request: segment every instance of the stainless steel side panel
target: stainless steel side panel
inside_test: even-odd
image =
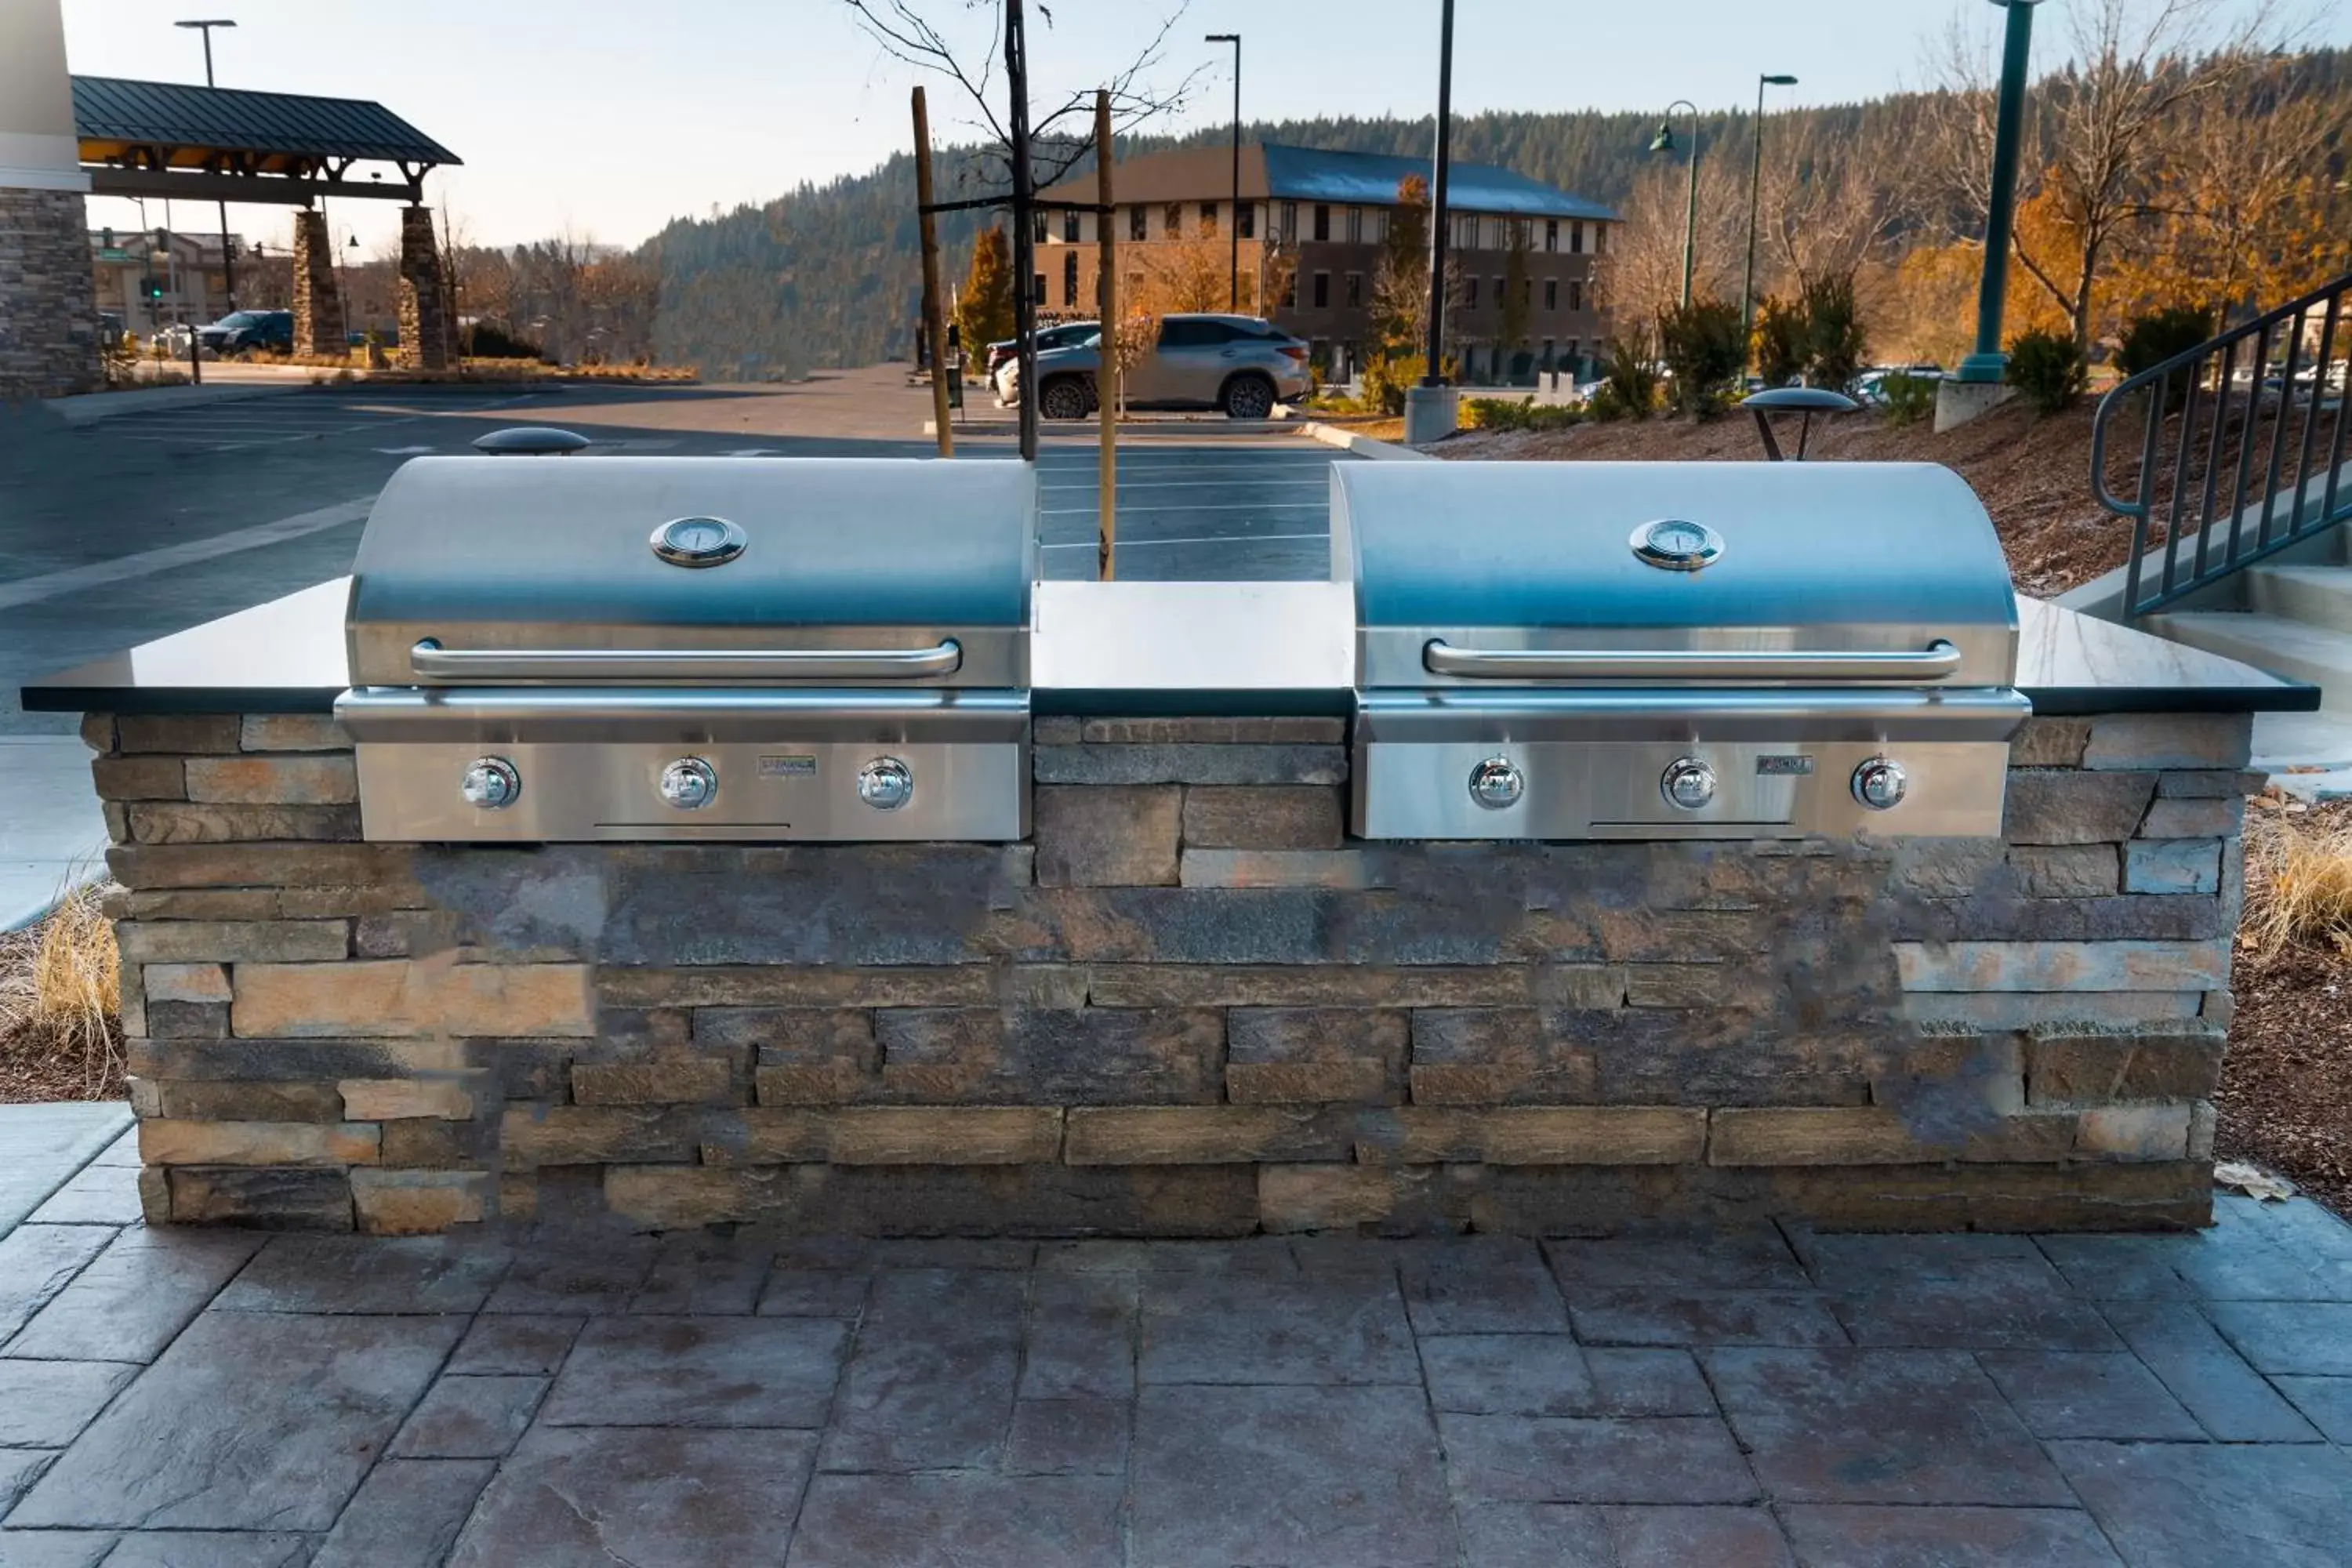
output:
[[[1029,742],[974,743],[818,742],[772,739],[686,745],[636,742],[359,742],[355,748],[364,837],[392,842],[1018,840],[1029,832]],[[472,806],[458,793],[467,765],[487,753],[505,759],[521,781],[515,803],[498,810]],[[687,755],[709,763],[719,781],[714,799],[699,810],[679,810],[666,805],[657,787],[664,767]],[[886,754],[904,763],[915,781],[912,797],[898,810],[877,810],[857,798],[859,770]]]
[[[1808,740],[1793,730],[1781,741],[1555,741],[1496,742],[1476,740],[1390,742],[1365,740],[1360,726],[1354,749],[1352,824],[1357,836],[1371,839],[1687,839],[1827,837],[1997,837],[2000,831],[2009,747],[2001,741],[1875,742]],[[1897,760],[1909,776],[1909,794],[1891,810],[1872,811],[1854,801],[1848,784],[1860,763],[1881,755]],[[1707,763],[1719,780],[1715,801],[1694,812],[1667,804],[1660,785],[1666,768],[1686,756]],[[1526,780],[1522,798],[1499,809],[1478,804],[1467,786],[1474,768],[1496,756],[1512,763]],[[1807,759],[1811,773],[1793,773],[1796,758]]]

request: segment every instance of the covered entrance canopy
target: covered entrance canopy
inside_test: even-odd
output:
[[[77,75],[70,83],[80,163],[95,195],[310,205],[320,195],[422,202],[424,176],[436,166],[460,166],[463,160],[374,101]],[[363,181],[348,177],[355,163],[388,163],[399,174],[396,183],[377,170]]]

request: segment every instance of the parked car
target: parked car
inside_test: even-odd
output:
[[[1062,323],[1041,329],[1036,333],[1039,353],[1076,345],[1098,333],[1100,324],[1093,320]],[[991,342],[985,345],[985,374],[992,384],[1001,367],[1017,357],[1018,338]]]
[[[291,310],[236,310],[216,321],[198,328],[199,340],[205,351],[224,356],[256,350],[291,353],[293,346],[294,319]]]
[[[1261,318],[1199,312],[1162,317],[1157,343],[1123,377],[1127,404],[1141,408],[1217,408],[1234,419],[1267,418],[1277,401],[1304,396],[1311,384],[1307,366],[1308,344]],[[1099,331],[1081,342],[1038,354],[1039,415],[1047,419],[1081,419],[1098,406],[1096,378],[1100,361]],[[999,398],[1009,405],[1020,401],[1017,360],[1000,369],[996,376]]]

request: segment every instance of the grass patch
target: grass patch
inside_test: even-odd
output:
[[[86,887],[68,895],[47,919],[25,930],[0,935],[0,1101],[119,1099],[127,1095],[121,1028],[119,958],[111,927],[102,912],[99,889]]]
[[[2246,902],[2241,942],[2258,960],[2273,960],[2291,948],[2303,948],[2340,956],[2352,955],[2352,818],[2339,814],[2277,813],[2267,830],[2253,835],[2247,847]]]

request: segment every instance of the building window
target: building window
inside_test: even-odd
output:
[[[1326,271],[1318,271],[1314,274],[1312,290],[1312,304],[1318,308],[1327,308],[1329,301],[1329,274]]]
[[[1559,223],[1557,219],[1547,219],[1545,224],[1544,245],[1543,248],[1548,252],[1557,252],[1559,248]]]
[[[1040,272],[1033,274],[1033,300],[1035,305],[1044,306],[1048,302],[1046,273]]]
[[[1065,255],[1063,269],[1064,307],[1076,307],[1078,302],[1078,254],[1074,250]]]
[[[1496,308],[1499,310],[1506,307],[1506,279],[1501,276],[1496,276],[1492,279],[1493,289],[1493,298]]]
[[[1065,208],[1062,216],[1062,237],[1065,242],[1076,244],[1081,238],[1081,219],[1079,211],[1075,208]]]
[[[1170,203],[1165,205],[1163,216],[1163,234],[1165,237],[1173,238],[1180,237],[1182,229],[1182,210],[1181,203]]]
[[[1555,340],[1547,338],[1542,341],[1539,364],[1543,372],[1549,373],[1555,369]]]
[[[1129,207],[1129,237],[1131,241],[1140,242],[1148,238],[1148,209],[1140,205]]]
[[[1363,210],[1356,205],[1347,208],[1345,231],[1348,243],[1360,245],[1363,240]]]
[[[1199,213],[1201,232],[1206,235],[1215,235],[1218,226],[1218,204],[1213,201],[1203,201],[1200,203]]]
[[[1465,278],[1465,310],[1475,310],[1478,307],[1479,292],[1479,279],[1474,276]]]
[[[1581,280],[1570,279],[1569,287],[1569,308],[1571,312],[1580,311],[1584,309],[1584,289]]]
[[[1570,250],[1572,254],[1582,254],[1585,248],[1584,240],[1584,225],[1580,221],[1570,224]]]
[[[1371,214],[1370,239],[1376,244],[1384,243],[1388,234],[1390,215],[1387,208],[1373,208]]]
[[[1285,202],[1282,206],[1279,239],[1286,244],[1297,241],[1298,231],[1298,221],[1297,205],[1297,202]]]
[[[1543,307],[1548,312],[1558,309],[1559,282],[1557,279],[1546,279]]]
[[[1605,238],[1607,231],[1605,224],[1596,223],[1593,226],[1593,250],[1596,255],[1605,253]]]
[[[1344,279],[1345,291],[1344,295],[1346,307],[1352,309],[1360,308],[1363,304],[1362,294],[1363,274],[1352,271],[1346,274]]]
[[[1033,243],[1045,243],[1048,237],[1048,232],[1046,214],[1043,208],[1038,208],[1032,211],[1032,234]]]
[[[1243,203],[1236,209],[1236,221],[1238,237],[1244,239],[1254,238],[1255,228],[1255,203]]]
[[[1297,303],[1297,276],[1295,268],[1287,271],[1285,278],[1283,297],[1281,302],[1285,308],[1296,308]]]
[[[1312,238],[1317,241],[1328,241],[1330,237],[1330,206],[1327,204],[1315,204],[1312,212]]]

